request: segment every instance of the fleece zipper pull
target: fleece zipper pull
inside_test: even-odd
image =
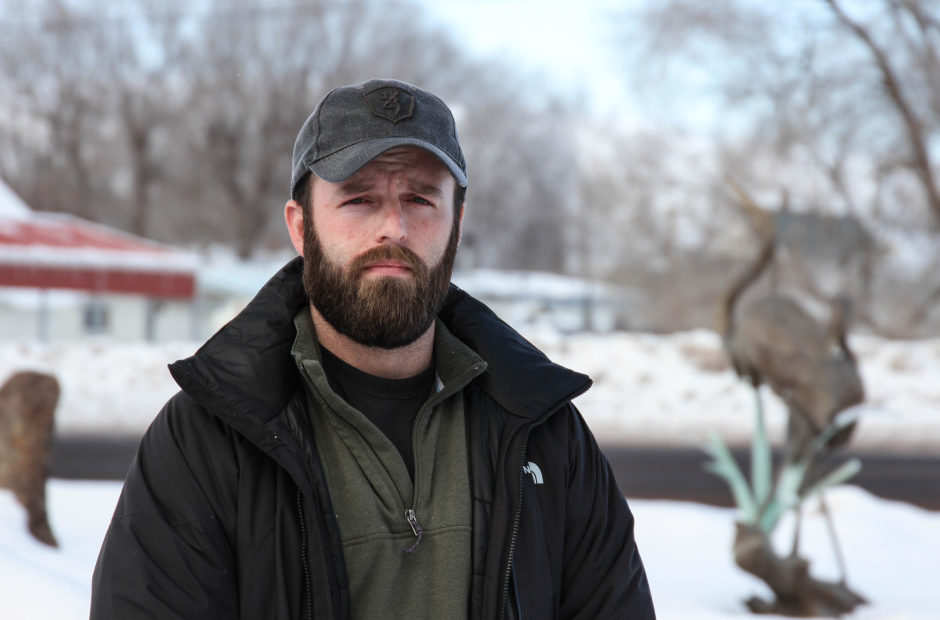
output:
[[[414,509],[409,508],[405,514],[405,518],[411,527],[414,534],[417,538],[416,542],[410,547],[403,550],[404,553],[413,554],[416,548],[421,541],[423,536],[423,530],[416,517]]]

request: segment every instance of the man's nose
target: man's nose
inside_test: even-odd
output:
[[[404,208],[399,201],[392,199],[384,201],[380,214],[381,219],[379,231],[378,230],[379,241],[387,241],[400,242],[405,240],[407,236],[407,226]]]

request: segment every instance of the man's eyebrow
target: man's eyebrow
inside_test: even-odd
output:
[[[352,179],[354,180],[349,180],[340,184],[338,189],[341,194],[346,195],[353,195],[369,191],[374,185],[372,182],[366,179]]]
[[[416,193],[428,195],[443,196],[443,192],[439,186],[434,184],[424,183],[420,181],[411,179],[407,183],[410,190]]]

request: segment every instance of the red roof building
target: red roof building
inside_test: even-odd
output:
[[[192,254],[70,215],[31,211],[11,189],[0,180],[0,286],[77,290],[98,293],[119,293],[171,299],[191,299],[195,296],[197,260]]]

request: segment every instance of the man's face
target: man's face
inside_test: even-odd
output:
[[[385,152],[349,179],[335,184],[313,176],[309,198],[312,215],[304,218],[304,285],[311,302],[333,328],[360,344],[390,349],[410,344],[428,329],[443,304],[448,288],[459,238],[460,221],[453,204],[455,180],[443,164],[429,152],[413,147],[402,147]]]

